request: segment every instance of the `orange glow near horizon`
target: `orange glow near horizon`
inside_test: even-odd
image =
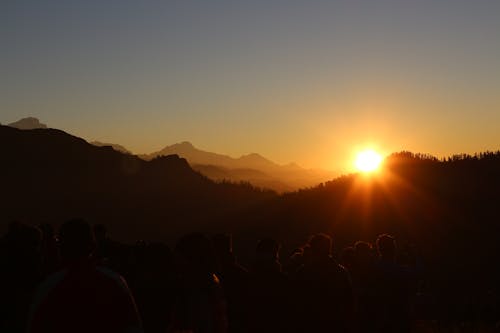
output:
[[[367,173],[368,172],[374,172],[379,168],[383,158],[381,154],[372,149],[368,149],[360,152],[356,155],[355,163],[356,170]]]

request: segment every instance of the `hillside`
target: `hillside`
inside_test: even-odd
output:
[[[222,216],[274,195],[270,192],[262,192],[251,187],[228,184],[217,184],[191,169],[186,160],[173,155],[145,161],[135,156],[120,153],[109,147],[97,147],[59,130],[50,129],[20,130],[5,126],[0,126],[0,148],[2,152],[2,162],[0,169],[2,176],[2,208],[0,222],[2,229],[12,220],[59,222],[70,217],[81,216],[95,222],[105,223],[117,231],[120,238],[129,239],[144,237],[156,239],[170,237],[187,229],[211,227],[218,223],[223,223]]]
[[[477,274],[482,274],[484,286],[495,285],[500,278],[500,245],[497,240],[500,233],[500,152],[488,152],[473,156],[463,155],[451,157],[445,160],[403,152],[388,157],[379,173],[372,175],[354,174],[341,177],[311,189],[286,194],[262,206],[258,210],[252,209],[239,217],[246,228],[241,230],[240,237],[256,238],[260,235],[270,235],[286,243],[285,253],[305,242],[311,233],[326,232],[334,235],[336,252],[359,239],[374,240],[379,233],[391,233],[399,239],[402,253],[416,253],[427,275],[437,289],[450,292],[449,297],[460,297],[456,290],[471,291],[479,286],[467,285],[467,281],[477,279]],[[274,221],[256,225],[253,221]]]

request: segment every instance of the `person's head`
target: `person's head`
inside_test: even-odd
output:
[[[383,235],[379,235],[376,241],[377,250],[380,256],[385,259],[393,259],[395,258],[396,250],[396,242],[394,238],[390,235],[386,234],[381,234]]]
[[[92,229],[88,223],[81,219],[73,219],[63,223],[59,230],[59,236],[61,256],[64,260],[73,260],[90,256],[94,249],[95,244],[94,235]]]
[[[303,259],[304,263],[310,263],[310,262],[312,258],[312,253],[311,246],[309,244],[305,244],[303,247]]]
[[[361,258],[366,258],[372,256],[373,252],[372,246],[370,243],[363,241],[357,241],[354,246],[356,257]]]
[[[257,258],[267,260],[275,260],[273,261],[279,260],[279,255],[280,245],[276,240],[269,238],[264,238],[259,241],[257,245],[256,250]]]
[[[332,238],[328,235],[323,233],[319,233],[311,237],[309,243],[313,257],[319,257],[328,256],[331,254],[332,244]]]
[[[355,259],[355,251],[354,247],[350,246],[345,248],[344,248],[341,253],[340,259],[343,266],[350,270],[353,267]]]

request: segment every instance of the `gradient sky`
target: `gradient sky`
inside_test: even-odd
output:
[[[303,166],[339,170],[350,165],[353,152],[369,145],[385,152],[408,150],[441,156],[456,153],[500,149],[500,0],[420,0],[416,1],[362,0],[336,1],[292,0],[212,1],[78,0],[40,1],[2,0],[0,15],[0,122],[8,123],[26,116],[35,116],[51,126],[91,140],[119,143],[137,153],[152,152],[172,143],[187,140],[203,149],[237,156],[255,151],[279,163],[296,162]]]

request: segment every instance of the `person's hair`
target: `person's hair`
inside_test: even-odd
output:
[[[388,258],[393,257],[395,256],[396,248],[396,243],[395,238],[390,235],[386,234],[381,234],[383,235],[379,235],[376,241],[377,250],[380,255],[380,256]]]
[[[92,229],[88,223],[82,219],[73,219],[63,223],[59,230],[59,235],[61,255],[64,259],[75,259],[88,256],[92,253],[95,244],[94,235]]]
[[[312,236],[309,242],[311,249],[313,255],[316,256],[330,255],[331,254],[332,244],[332,238],[328,235],[323,233],[319,233],[313,236]]]

